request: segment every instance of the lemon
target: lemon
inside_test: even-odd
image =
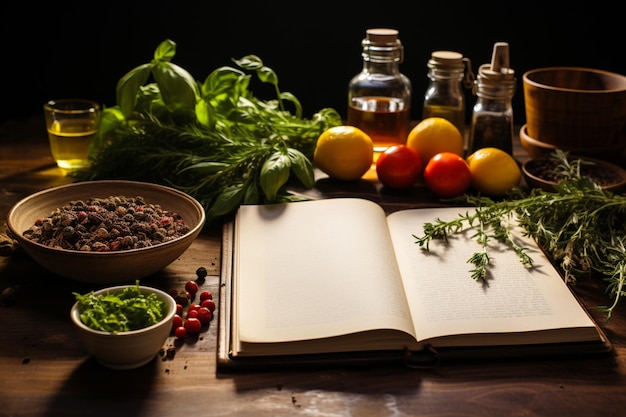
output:
[[[407,140],[407,145],[415,150],[421,157],[423,166],[426,166],[429,160],[435,155],[442,152],[450,152],[463,157],[464,153],[464,143],[462,134],[456,126],[451,122],[441,117],[428,117],[419,122],[409,133]]]
[[[331,178],[350,181],[359,179],[371,168],[374,158],[373,142],[370,136],[360,129],[356,127],[343,125],[332,127],[324,131],[318,138],[314,152],[314,164]]]
[[[521,171],[515,159],[508,153],[500,149],[493,147],[486,147],[477,150],[466,158],[469,166],[472,177],[472,184],[473,188],[483,194],[490,196],[503,196],[514,187],[519,185],[521,178]]]

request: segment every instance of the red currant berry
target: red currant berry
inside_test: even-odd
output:
[[[192,309],[194,310],[188,310],[187,313],[187,318],[197,318],[199,314],[197,309]]]
[[[205,307],[209,309],[212,312],[214,312],[216,308],[216,305],[214,301],[212,300],[205,300],[201,302],[201,307]]]
[[[197,283],[194,281],[188,281],[185,286],[185,288],[193,297],[197,293],[199,288]]]
[[[200,332],[202,325],[199,319],[197,318],[187,318],[184,324],[184,328],[185,328],[187,333],[192,334],[197,334]]]
[[[178,314],[180,316],[184,315],[183,314],[183,306],[181,304],[177,303],[176,306],[176,314]]]
[[[173,331],[179,327],[183,325],[183,320],[181,315],[175,314],[173,318],[172,325],[172,329]]]
[[[175,329],[175,335],[177,339],[184,339],[186,335],[187,330],[186,329],[184,326],[180,326]]]
[[[184,307],[187,306],[192,298],[189,292],[185,290],[183,290],[179,292],[179,293],[175,298],[176,302]]]
[[[200,295],[200,301],[203,301],[209,299],[213,299],[213,296],[211,292],[209,291],[202,291]]]
[[[205,307],[201,307],[201,308],[197,310],[198,314],[198,318],[203,325],[204,325],[208,324],[211,320],[213,316],[213,314],[209,309]]]

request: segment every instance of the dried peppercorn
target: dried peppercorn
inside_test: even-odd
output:
[[[207,269],[204,267],[200,267],[196,269],[197,280],[198,284],[202,284],[205,280],[208,273]]]
[[[205,278],[208,274],[208,272],[206,268],[204,267],[200,267],[196,270],[196,274],[198,278]]]
[[[585,177],[601,187],[611,185],[621,181],[622,177],[617,171],[605,166],[599,166],[593,163],[583,161],[580,165],[580,176]],[[551,158],[540,158],[529,161],[526,165],[528,171],[532,174],[547,181],[558,183],[563,180],[567,173],[563,173],[558,170],[560,162]]]
[[[107,198],[93,198],[85,201],[79,200],[71,202],[67,205],[52,212],[47,218],[37,219],[33,225],[23,233],[24,237],[46,246],[72,250],[104,252],[126,250],[152,246],[172,240],[187,234],[190,230],[178,213],[165,210],[159,205],[148,203],[141,197],[111,196]]]

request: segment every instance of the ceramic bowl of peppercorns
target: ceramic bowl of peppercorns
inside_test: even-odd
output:
[[[140,285],[138,280],[135,284],[109,287],[83,294],[75,293],[76,301],[70,311],[70,316],[79,338],[86,350],[90,354],[100,363],[108,368],[121,370],[137,368],[147,364],[153,360],[163,348],[170,334],[177,306],[173,297],[163,291],[153,287]]]
[[[191,196],[174,188],[150,183],[120,180],[79,182],[43,190],[21,200],[10,209],[7,216],[7,232],[30,257],[46,269],[59,276],[82,282],[105,284],[115,284],[128,283],[157,273],[173,262],[186,251],[202,230],[206,218],[203,206]]]
[[[555,192],[557,184],[566,179],[584,178],[592,182],[601,189],[615,193],[621,193],[626,191],[626,170],[615,164],[603,160],[587,157],[570,155],[562,152],[559,157],[558,152],[531,159],[523,163],[521,169],[527,185],[532,188],[538,188],[550,192]]]

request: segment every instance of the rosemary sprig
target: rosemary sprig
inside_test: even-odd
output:
[[[482,251],[475,254],[467,261],[475,266],[470,272],[473,279],[482,280],[487,276],[490,260],[487,243],[493,239],[507,244],[516,252],[524,265],[532,266],[532,261],[525,248],[517,246],[505,226],[507,219],[515,218],[526,236],[533,237],[553,262],[561,268],[564,280],[570,284],[575,284],[578,277],[585,275],[599,275],[607,283],[606,292],[613,301],[610,305],[598,307],[609,319],[622,296],[626,296],[624,287],[626,280],[626,196],[605,191],[588,179],[580,176],[579,163],[567,161],[567,153],[557,151],[554,156],[562,161],[559,168],[564,177],[553,193],[533,188],[528,194],[517,188],[505,199],[496,202],[484,196],[465,196],[464,200],[476,208],[473,214],[461,214],[454,219],[447,221],[438,220],[424,225],[422,236],[413,235],[422,249],[428,250],[428,243],[434,239],[446,239],[450,234],[469,229],[475,229],[474,237],[482,246]]]

